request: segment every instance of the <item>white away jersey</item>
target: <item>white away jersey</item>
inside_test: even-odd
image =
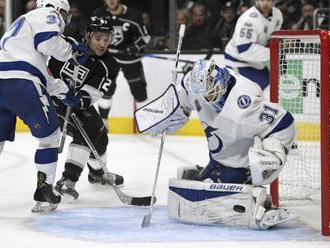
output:
[[[19,17],[10,27],[1,39],[0,62],[0,78],[20,78],[32,80],[45,85],[50,78],[48,74],[46,65],[49,55],[53,56],[59,60],[64,61],[72,57],[72,46],[62,38],[61,34],[64,28],[63,20],[55,10],[51,8],[39,8]]]
[[[233,68],[242,67],[253,67],[257,69],[262,69],[265,65],[264,63],[269,60],[270,54],[269,48],[265,47],[268,43],[272,32],[275,31],[280,30],[283,22],[283,16],[279,9],[275,7],[272,8],[272,14],[267,18],[264,17],[255,6],[250,8],[240,16],[236,24],[234,33],[232,38],[228,43],[225,49],[225,64]]]
[[[212,158],[221,164],[230,167],[248,167],[248,152],[254,141],[254,137],[258,136],[262,139],[270,136],[280,140],[281,144],[289,149],[294,139],[296,131],[294,124],[294,120],[291,114],[279,106],[266,100],[260,87],[253,82],[230,69],[232,77],[228,96],[221,112],[217,113],[206,101],[203,97],[194,95],[189,89],[186,83],[190,75],[190,72],[185,76],[178,88],[180,103],[182,108],[189,111],[196,110],[199,117],[207,138],[210,155]]]

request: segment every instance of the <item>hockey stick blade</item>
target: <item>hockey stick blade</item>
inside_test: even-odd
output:
[[[138,206],[150,206],[152,197],[150,196],[146,196],[148,197],[132,197],[132,200],[131,205]],[[153,201],[154,204],[157,200],[154,196]]]
[[[144,228],[149,226],[151,221],[151,216],[153,215],[150,214],[148,214],[144,216],[141,227]]]
[[[116,193],[119,199],[123,204],[135,206],[150,206],[152,197],[150,196],[140,197],[136,197],[128,195],[124,193],[120,190],[118,188],[116,185],[112,184],[112,186]],[[153,203],[157,202],[156,201],[156,198],[155,197]]]
[[[117,186],[115,182],[116,181],[110,179],[111,186],[112,186],[118,197],[123,204],[138,206],[150,206],[152,197],[151,196],[143,197],[136,197],[128,195],[121,191]],[[102,166],[104,170],[106,167],[100,156],[94,146],[83,127],[82,123],[81,122],[77,116],[73,113],[72,112],[71,117],[77,128],[85,140],[91,151],[94,156]]]

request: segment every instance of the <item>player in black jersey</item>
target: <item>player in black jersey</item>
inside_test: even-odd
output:
[[[110,18],[114,34],[109,48],[116,60],[120,65],[122,71],[129,84],[130,90],[136,102],[140,104],[140,105],[147,100],[147,86],[141,61],[141,57],[136,54],[142,52],[147,43],[149,42],[150,38],[145,27],[142,22],[142,17],[134,10],[120,3],[119,0],[105,0],[105,6],[99,8],[94,11],[92,15],[101,17],[106,16]],[[111,105],[111,99],[115,90],[115,83],[99,102],[99,112],[107,126],[107,120]]]
[[[77,78],[73,78],[74,72],[74,66],[68,62],[61,62],[53,58],[49,62],[49,69],[55,78],[60,78],[68,84],[72,78],[76,83],[75,88],[76,92],[81,95],[81,102],[80,107],[73,110],[82,123],[84,128],[100,156],[106,163],[106,153],[108,141],[107,130],[104,125],[102,119],[92,104],[98,100],[108,91],[115,79],[119,70],[119,66],[107,49],[111,39],[111,27],[107,19],[95,17],[91,17],[83,41],[90,49],[91,55],[83,65],[79,65]],[[117,174],[111,173],[106,169],[101,167],[92,154],[84,139],[72,121],[69,118],[68,133],[73,139],[69,146],[64,171],[61,178],[57,183],[55,189],[61,193],[69,195],[76,199],[78,198],[78,193],[75,189],[75,184],[78,180],[86,164],[88,164],[89,170],[88,180],[92,183],[110,184],[110,178],[114,179],[117,185],[123,184],[123,177]],[[66,112],[66,107],[61,102],[54,99],[60,121],[61,128],[63,125]]]

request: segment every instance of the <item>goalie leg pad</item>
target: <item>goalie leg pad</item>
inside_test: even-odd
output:
[[[249,185],[235,184],[210,183],[173,178],[169,181],[168,204],[168,213],[171,218],[178,220],[182,222],[197,224],[215,224],[238,225],[246,225],[249,210],[251,194]]]

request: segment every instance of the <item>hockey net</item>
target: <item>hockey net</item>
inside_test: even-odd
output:
[[[289,154],[287,162],[278,181],[272,184],[271,191],[274,203],[278,205],[280,200],[290,200],[311,199],[321,205],[322,235],[330,235],[330,192],[329,139],[329,109],[330,104],[329,93],[329,68],[330,46],[329,31],[312,30],[310,31],[280,31],[272,33],[271,44],[271,83],[270,96],[272,102],[277,102],[294,115],[297,129],[297,140]]]

